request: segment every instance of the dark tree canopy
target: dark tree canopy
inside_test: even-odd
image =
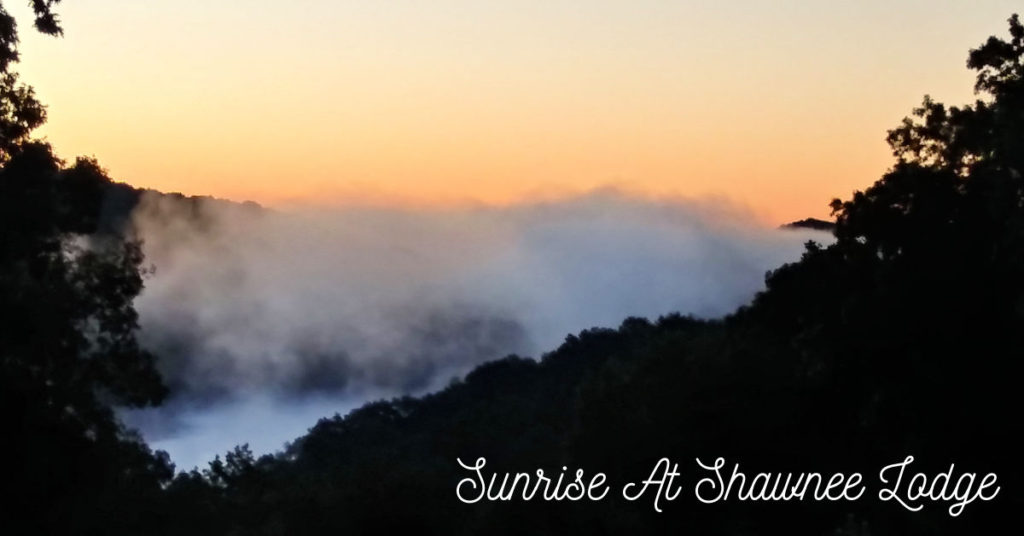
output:
[[[32,534],[136,534],[146,505],[156,500],[161,482],[172,475],[165,455],[154,456],[142,442],[119,424],[110,405],[142,406],[159,402],[166,393],[151,356],[136,341],[137,315],[131,303],[142,287],[141,252],[139,242],[109,233],[96,233],[103,192],[111,181],[95,160],[80,158],[70,165],[57,158],[47,143],[31,140],[31,132],[45,120],[45,112],[30,88],[21,84],[12,68],[18,58],[16,22],[0,5],[0,421],[5,426],[0,458],[8,462],[1,483],[5,526],[23,525]],[[32,1],[37,29],[48,34],[61,35],[52,1]]]
[[[1009,39],[991,38],[969,54],[967,66],[977,72],[977,101],[964,106],[947,106],[928,99],[887,136],[896,162],[880,180],[846,200],[833,200],[834,228],[826,222],[796,222],[833,230],[834,244],[809,243],[801,259],[767,274],[766,291],[725,319],[707,320],[670,315],[653,322],[630,317],[617,329],[588,329],[537,360],[511,356],[481,366],[439,393],[370,403],[347,415],[323,419],[280,453],[257,458],[244,445],[211,462],[207,469],[173,475],[169,462],[120,426],[110,406],[156,404],[166,394],[148,353],[138,346],[132,300],[143,287],[139,243],[97,227],[100,198],[110,179],[95,160],[60,161],[47,144],[31,140],[31,131],[45,119],[44,109],[10,69],[17,59],[16,23],[0,8],[0,257],[0,420],[6,427],[0,458],[15,461],[0,481],[6,522],[28,522],[32,534],[334,535],[339,534],[784,534],[851,535],[1000,534],[1019,524],[1024,484],[1019,452],[1024,305],[1024,31],[1016,14],[1009,20]],[[644,477],[659,457],[688,460],[721,456],[770,471],[872,472],[909,454],[919,457],[919,468],[937,474],[954,462],[975,472],[997,471],[1003,491],[995,502],[973,505],[955,520],[939,505],[912,513],[883,502],[701,505],[684,498],[657,515],[643,502],[459,504],[454,485],[466,476],[454,462],[484,456],[498,472],[569,466],[606,472],[615,484]],[[33,1],[37,30],[60,36],[52,1]]]
[[[211,527],[209,534],[373,534],[411,532],[454,534],[636,533],[881,535],[998,533],[1018,524],[1024,484],[1016,438],[1024,432],[1019,381],[1024,374],[1024,217],[1022,60],[1024,29],[1014,15],[1008,40],[993,37],[969,55],[968,67],[978,72],[976,103],[951,108],[928,99],[887,136],[897,162],[880,180],[847,200],[833,200],[835,243],[809,243],[802,259],[767,274],[767,288],[749,305],[719,322],[671,316],[653,323],[630,318],[617,330],[586,330],[537,362],[512,356],[483,366],[438,394],[371,403],[347,416],[323,420],[281,454],[256,459],[243,447],[205,471],[180,475],[168,490],[175,505],[202,498],[185,524]],[[684,498],[659,515],[642,505],[613,500],[595,504],[554,505],[513,501],[467,506],[454,500],[454,485],[462,476],[453,460],[485,456],[496,470],[515,472],[566,465],[606,471],[616,483],[645,476],[658,458],[728,457],[749,466],[786,471],[862,471],[871,479],[879,468],[911,453],[932,474],[957,466],[999,473],[1003,495],[953,520],[936,504],[914,514],[890,503],[867,500],[851,505],[821,503],[705,506]]]
[[[19,60],[17,23],[0,2],[0,161],[5,161],[18,144],[25,142],[33,130],[45,122],[45,108],[36,98],[31,88],[20,83],[16,72],[12,70],[12,65]],[[62,29],[53,8],[61,0],[32,0],[30,3],[35,15],[34,25],[39,32],[51,35],[62,35]]]

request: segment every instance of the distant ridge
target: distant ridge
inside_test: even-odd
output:
[[[100,232],[122,232],[129,223],[133,210],[137,207],[144,194],[156,195],[174,200],[197,210],[200,204],[207,203],[232,206],[246,211],[261,212],[267,209],[252,201],[239,202],[208,196],[187,196],[178,192],[166,193],[157,190],[137,188],[125,183],[112,182],[107,185],[100,216]],[[808,229],[831,232],[836,228],[834,222],[813,218],[806,218],[780,225],[779,229]]]
[[[112,182],[107,185],[102,205],[99,228],[100,232],[121,232],[125,230],[130,222],[132,213],[144,195],[155,195],[171,199],[185,206],[189,206],[193,211],[198,211],[200,204],[213,204],[234,206],[246,211],[259,212],[265,210],[263,206],[251,201],[239,202],[207,196],[189,196],[179,193],[167,193],[151,189],[140,189],[124,183]]]
[[[809,229],[832,232],[835,228],[835,223],[829,221],[812,218],[808,218],[784,224],[779,227],[782,229]]]

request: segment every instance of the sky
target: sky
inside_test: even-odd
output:
[[[927,94],[952,105],[972,100],[972,76],[965,66],[967,52],[993,34],[1006,35],[1006,18],[1020,6],[1011,1],[697,2],[657,0],[377,1],[162,1],[69,0],[59,6],[66,36],[57,40],[33,32],[23,2],[6,2],[22,25],[22,75],[49,107],[49,123],[40,131],[63,157],[94,155],[115,179],[142,187],[270,204],[425,206],[479,203],[498,205],[563,197],[609,186],[646,195],[728,199],[747,206],[767,222],[828,216],[828,201],[871,185],[892,162],[884,137]]]

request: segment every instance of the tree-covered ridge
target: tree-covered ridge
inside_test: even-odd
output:
[[[81,158],[69,166],[29,133],[45,119],[45,110],[11,70],[17,58],[15,21],[0,8],[0,388],[0,417],[9,425],[0,452],[10,463],[2,478],[4,525],[27,534],[446,534],[657,533],[671,531],[709,534],[988,534],[1016,526],[1024,497],[1017,440],[1024,427],[1020,419],[1024,246],[1024,136],[1024,29],[1016,15],[1010,19],[1010,39],[991,38],[969,54],[968,67],[977,71],[978,101],[958,108],[928,100],[888,136],[896,162],[885,176],[847,201],[833,200],[835,244],[808,244],[802,259],[767,274],[767,288],[751,304],[718,321],[669,315],[654,322],[631,317],[617,329],[588,329],[537,360],[511,356],[479,367],[437,394],[374,402],[344,416],[323,419],[282,452],[257,459],[243,446],[212,462],[208,469],[174,475],[170,462],[117,423],[111,406],[157,404],[166,393],[149,354],[137,345],[133,300],[143,286],[139,242],[118,232],[138,194],[113,185],[97,162]],[[455,462],[485,457],[496,472],[577,467],[606,472],[614,483],[642,478],[663,455],[684,461],[722,456],[762,470],[870,470],[915,454],[921,467],[942,471],[949,463],[999,473],[1003,490],[997,501],[976,505],[954,520],[940,507],[912,513],[881,502],[704,505],[681,499],[655,515],[649,504],[610,499],[599,503],[492,502],[464,505],[455,498],[455,484],[466,475]],[[60,34],[53,1],[32,1],[38,30]]]
[[[1021,344],[1024,183],[1021,173],[1024,115],[1022,25],[1014,15],[1008,42],[994,37],[970,54],[968,66],[978,72],[979,101],[964,107],[946,107],[929,99],[887,137],[897,160],[892,169],[869,189],[833,203],[836,242],[826,247],[810,242],[802,259],[771,272],[755,301],[719,323],[670,316],[654,324],[635,318],[618,329],[587,331],[537,362],[512,357],[480,367],[460,383],[429,397],[377,402],[347,416],[324,419],[282,454],[255,460],[242,448],[206,472],[180,476],[169,490],[183,501],[201,489],[213,507],[208,515],[244,533],[372,533],[403,529],[437,533],[549,533],[568,530],[613,533],[678,529],[700,533],[917,534],[994,532],[1013,523],[1021,500],[1021,465],[1013,439],[1023,430],[1018,418]],[[682,501],[662,516],[623,501],[592,504],[491,503],[468,506],[454,500],[454,485],[463,475],[453,460],[485,456],[498,470],[517,471],[566,465],[606,470],[612,479],[643,476],[657,458],[729,457],[753,466],[792,470],[876,468],[914,452],[924,468],[943,469],[951,462],[1001,474],[1004,496],[954,521],[939,507],[912,514],[881,503],[776,505],[730,504],[712,508]],[[221,514],[237,512],[233,522]]]

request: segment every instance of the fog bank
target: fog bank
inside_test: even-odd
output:
[[[315,423],[315,417],[346,411],[371,398],[434,391],[479,363],[512,353],[534,356],[555,348],[566,335],[594,326],[616,327],[626,316],[654,317],[675,311],[711,318],[729,313],[761,290],[766,271],[799,257],[805,240],[828,241],[825,232],[765,228],[743,209],[721,201],[643,199],[608,190],[563,200],[502,207],[476,207],[434,210],[363,208],[279,212],[205,200],[189,201],[158,195],[145,195],[132,217],[154,271],[137,301],[144,345],[156,352],[173,397],[166,407],[127,415],[155,448],[166,448],[180,466],[190,467],[247,440],[257,452],[276,449]],[[226,422],[259,424],[238,427],[239,436],[224,437]]]

